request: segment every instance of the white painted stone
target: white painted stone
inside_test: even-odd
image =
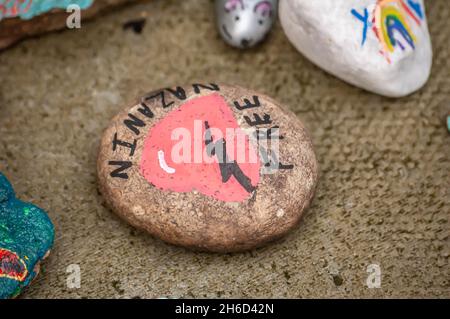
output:
[[[426,82],[429,76],[432,62],[432,49],[427,24],[423,0],[281,0],[279,8],[280,20],[287,37],[298,50],[314,63],[334,75],[354,85],[376,93],[390,97],[400,97],[405,96],[421,88]],[[398,21],[387,18],[389,16],[403,17],[403,25],[415,37],[412,42],[400,32],[401,28],[387,27],[393,25],[401,25]],[[367,10],[367,30],[364,43],[364,22],[365,10]],[[383,30],[391,30],[393,35],[390,39],[387,31],[383,34]],[[359,19],[352,11],[359,14]]]

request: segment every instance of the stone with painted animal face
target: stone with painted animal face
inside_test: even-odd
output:
[[[318,177],[318,166],[310,138],[304,126],[296,116],[280,104],[265,95],[239,87],[208,83],[172,87],[155,91],[145,95],[117,115],[106,130],[102,139],[97,164],[100,189],[112,209],[124,219],[136,227],[147,230],[151,234],[170,243],[201,250],[224,252],[239,251],[254,248],[282,236],[296,225],[312,200]]]
[[[253,47],[264,39],[271,29],[276,16],[278,0],[216,0],[216,12],[217,26],[221,35],[226,42],[231,45],[238,48],[246,48]]]
[[[410,94],[423,86],[429,77],[432,61],[432,49],[427,24],[424,2],[420,0],[323,0],[319,1],[303,0],[285,0],[280,2],[279,15],[282,26],[287,36],[294,46],[310,60],[332,74],[354,85],[375,93],[391,97],[400,97]]]

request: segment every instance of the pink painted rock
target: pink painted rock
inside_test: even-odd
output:
[[[309,136],[296,116],[268,97],[261,94],[237,87],[212,84],[196,84],[155,91],[144,96],[131,107],[126,108],[115,117],[103,136],[98,159],[98,171],[100,188],[111,208],[130,223],[170,243],[203,250],[226,252],[253,248],[280,237],[295,226],[312,199],[318,176],[318,166]]]

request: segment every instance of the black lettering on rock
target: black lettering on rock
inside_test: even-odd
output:
[[[292,164],[284,164],[280,162],[279,161],[278,169],[289,170],[293,169],[294,165]]]
[[[125,172],[124,171],[128,169],[132,166],[132,162],[128,161],[110,161],[107,163],[111,166],[120,166],[114,170],[110,173],[110,176],[114,178],[128,179],[128,174]]]
[[[164,90],[162,90],[153,95],[144,97],[144,101],[149,101],[153,99],[159,98],[161,99],[161,103],[163,108],[167,108],[174,104],[174,102],[166,103],[165,94]]]
[[[144,103],[142,101],[140,104],[140,107],[137,109],[140,113],[148,118],[153,118],[154,115],[150,108]]]
[[[117,131],[114,135],[113,142],[112,140],[113,151],[116,151],[118,145],[119,146],[129,148],[130,150],[129,156],[133,156],[136,149],[137,141],[138,140],[134,139],[133,143],[131,143],[117,139]]]
[[[243,110],[261,106],[258,96],[253,96],[253,104],[249,99],[245,98],[243,99],[244,105],[240,105],[239,102],[235,101],[234,103],[235,107],[239,110]]]
[[[260,128],[256,130],[255,134],[258,141],[261,140],[265,140],[280,139],[278,140],[284,139],[284,136],[278,135],[279,130],[279,126],[274,126],[270,128]]]
[[[252,119],[248,116],[244,116],[244,118],[248,125],[252,126],[263,125],[271,124],[272,122],[272,121],[269,114],[265,113],[264,114],[262,119],[259,114],[253,113],[254,120],[250,120]]]
[[[172,106],[174,103],[174,101],[168,102],[166,100],[166,95],[165,93],[166,91],[170,93],[174,96],[179,100],[185,100],[186,98],[186,94],[185,90],[181,87],[177,86],[176,89],[167,88],[156,93],[152,95],[145,96],[143,99],[144,102],[154,99],[159,98],[161,99],[161,103],[163,108],[167,108]]]
[[[268,151],[262,148],[260,148],[260,154],[265,167],[275,169],[281,170],[282,169],[284,170],[293,169],[294,165],[292,164],[284,164],[280,162],[277,156],[274,152],[270,151],[270,156]]]
[[[178,99],[181,100],[185,100],[186,98],[186,93],[184,89],[182,87],[178,86],[177,86],[175,90],[170,88],[165,89]]]
[[[140,119],[133,115],[134,114],[129,113],[128,115],[129,119],[125,119],[123,122],[129,129],[137,135],[141,134],[138,128],[139,127],[145,127],[146,124]]]
[[[253,192],[256,188],[251,183],[250,178],[246,176],[239,166],[235,160],[230,161],[227,154],[226,146],[226,142],[223,138],[213,142],[212,136],[211,134],[209,125],[207,121],[205,121],[205,139],[206,151],[209,157],[216,156],[219,163],[219,167],[223,183],[226,183],[233,176],[245,190],[249,193]]]
[[[145,102],[144,103],[151,100],[161,96],[161,94],[164,92],[162,91],[153,92],[155,91],[145,94],[141,99],[141,102]]]
[[[213,91],[220,91],[220,89],[218,85],[213,83],[210,83],[210,85],[198,84],[194,84],[192,85],[195,93],[198,94],[200,93],[201,89],[205,89]]]

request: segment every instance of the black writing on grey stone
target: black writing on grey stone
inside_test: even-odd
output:
[[[213,83],[210,83],[210,85],[198,84],[194,84],[192,85],[195,93],[198,94],[201,92],[201,89],[206,89],[212,91],[220,91],[220,89],[218,85]]]
[[[132,165],[133,164],[129,161],[110,161],[107,163],[111,166],[118,166],[118,168],[117,168],[110,173],[110,176],[115,178],[128,179],[128,175],[125,171],[131,167]]]
[[[253,120],[248,116],[244,116],[244,119],[247,123],[250,126],[267,125],[273,123],[269,114],[265,113],[264,114],[262,118],[261,117],[259,114],[253,113],[253,116],[254,120]]]
[[[117,148],[117,146],[121,146],[124,147],[131,149],[130,150],[129,156],[133,156],[136,149],[137,141],[135,138],[133,141],[133,143],[131,143],[118,139],[117,135],[117,131],[114,135],[114,137],[112,143],[112,148],[114,152]]]
[[[235,107],[239,110],[243,110],[258,107],[262,106],[261,105],[260,101],[258,96],[252,96],[253,102],[246,98],[243,99],[244,104],[242,106],[238,101],[234,101],[234,103]]]

